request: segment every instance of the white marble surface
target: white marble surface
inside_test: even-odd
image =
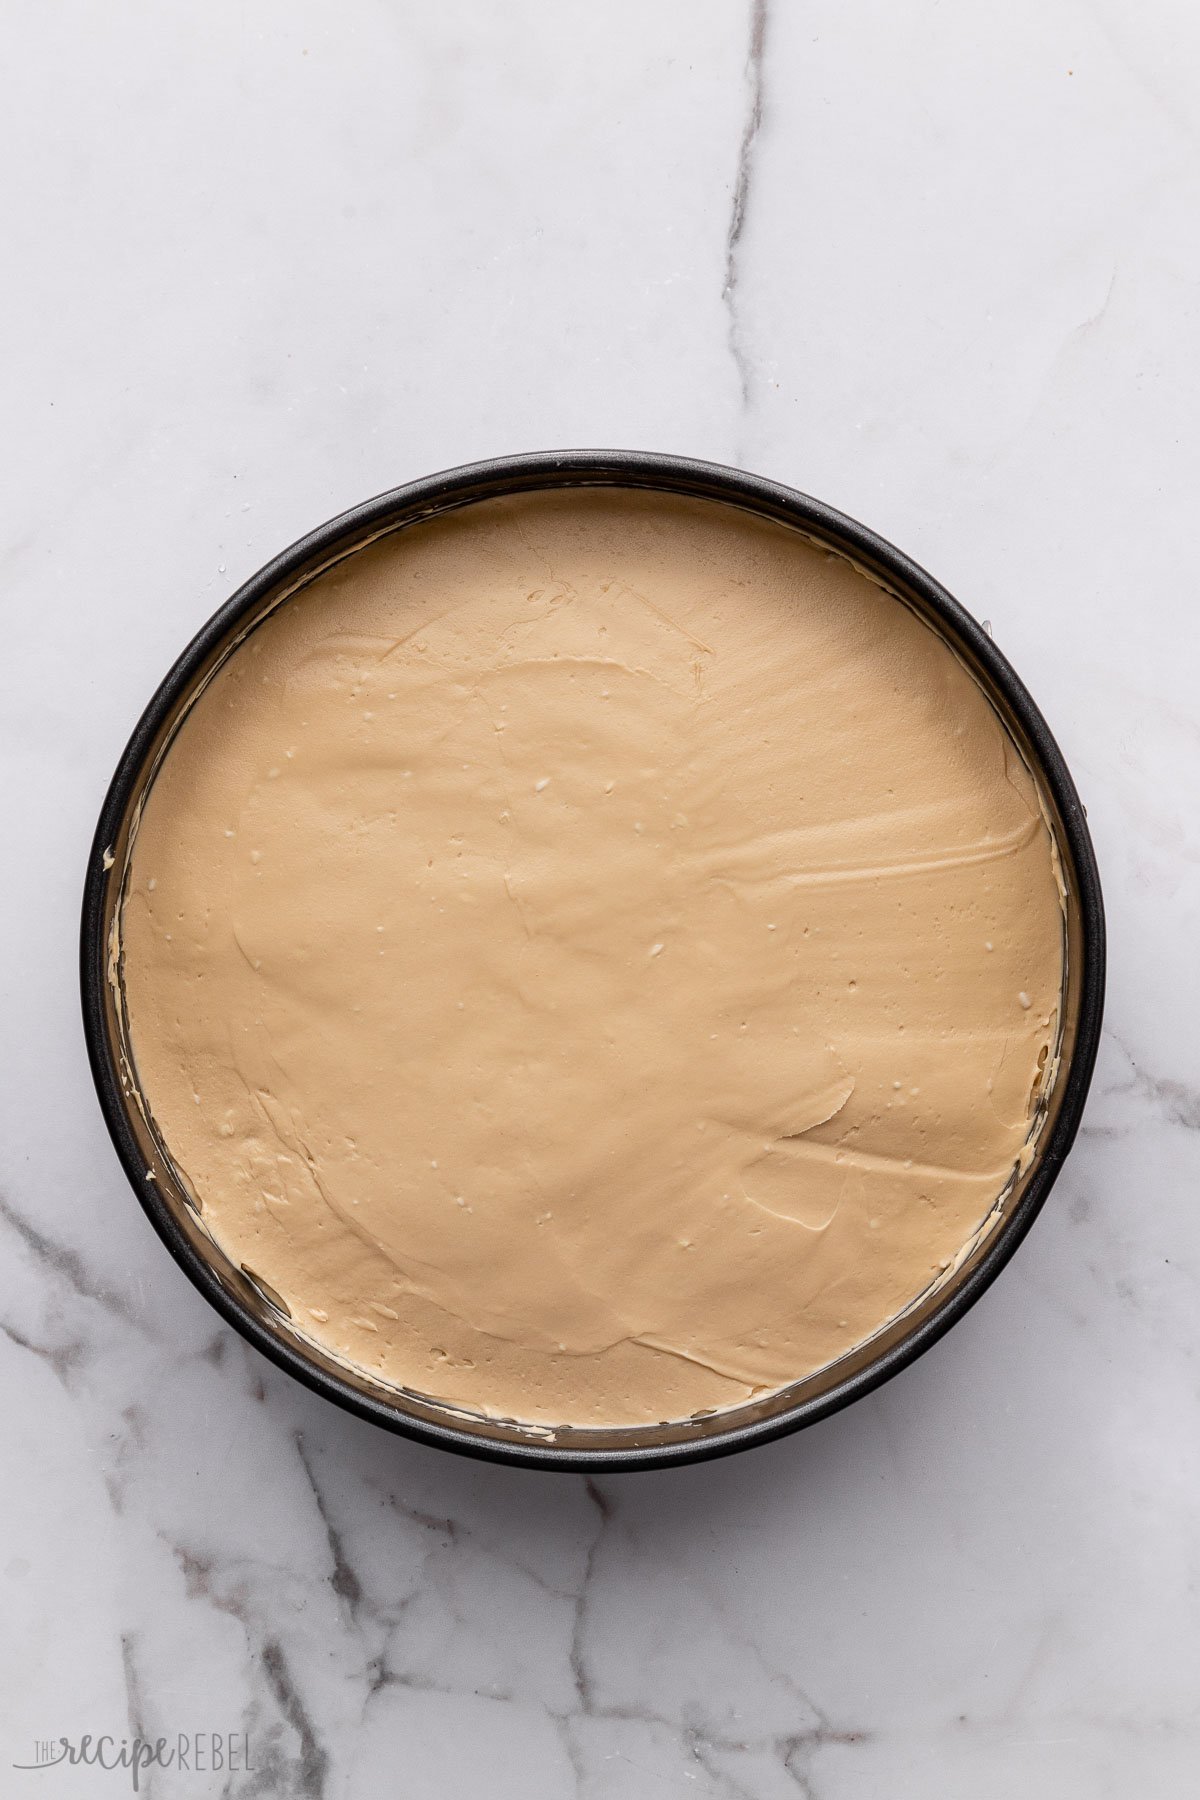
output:
[[[128,1777],[83,1769],[11,1773],[45,1735],[246,1731],[257,1774],[148,1776],[151,1797],[297,1795],[312,1800],[608,1800],[608,1796],[839,1800],[1171,1800],[1200,1791],[1200,1031],[1200,647],[1193,538],[1200,457],[1200,12],[1185,0],[1014,0],[997,8],[926,0],[768,0],[761,60],[746,67],[753,14],[734,0],[369,0],[62,4],[8,10],[3,134],[3,752],[5,811],[0,1346],[5,1448],[0,1539],[0,1792],[20,1796],[124,1793]],[[181,644],[236,583],[313,523],[404,478],[497,451],[584,444],[663,448],[731,460],[815,492],[889,534],[957,590],[1026,674],[1078,774],[1102,861],[1113,938],[1107,1031],[1085,1131],[1045,1215],[999,1284],[946,1341],[876,1397],[800,1437],[718,1465],[596,1482],[480,1467],[378,1435],[288,1383],[215,1320],[153,1238],[111,1154],[88,1078],[77,1017],[75,930],[84,856],[105,783],[137,711]]]

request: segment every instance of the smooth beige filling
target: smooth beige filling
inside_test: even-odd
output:
[[[472,506],[378,540],[288,599],[231,657],[188,715],[151,789],[132,853],[122,925],[126,1006],[140,1086],[161,1133],[221,1246],[275,1289],[309,1337],[376,1376],[456,1405],[548,1425],[639,1424],[732,1405],[822,1368],[889,1322],[960,1256],[1023,1157],[1043,1069],[1052,1067],[1063,976],[1062,915],[1054,852],[1032,779],[985,696],[938,635],[852,567],[783,528],[717,505],[615,489],[540,493]]]

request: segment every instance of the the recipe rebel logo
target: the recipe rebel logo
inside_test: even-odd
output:
[[[125,1773],[135,1794],[141,1790],[142,1776],[155,1768],[171,1769],[197,1774],[254,1772],[248,1734],[201,1732],[149,1739],[86,1734],[74,1739],[64,1736],[35,1740],[33,1760],[12,1762],[14,1770],[37,1771],[70,1766]]]

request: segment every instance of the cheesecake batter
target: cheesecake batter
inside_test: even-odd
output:
[[[1064,958],[1058,863],[1032,778],[988,700],[940,637],[857,570],[785,528],[719,505],[621,489],[543,492],[474,505],[376,540],[289,598],[235,650],[187,716],[151,788],[130,857],[121,926],[126,1013],[140,1090],[172,1158],[223,1249],[282,1298],[300,1332],[380,1379],[471,1410],[551,1426],[649,1423],[732,1406],[822,1368],[892,1320],[961,1256],[1028,1150],[1037,1098],[1054,1065]]]

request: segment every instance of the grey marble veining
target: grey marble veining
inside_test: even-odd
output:
[[[1200,362],[1200,15],[1169,0],[1020,0],[998,9],[914,0],[608,0],[453,0],[98,8],[67,0],[7,20],[3,473],[4,1081],[0,1085],[0,1362],[6,1445],[0,1568],[0,1792],[50,1797],[128,1792],[121,1772],[10,1769],[56,1736],[243,1733],[252,1772],[146,1771],[150,1797],[296,1795],[309,1800],[610,1800],[610,1796],[806,1800],[1179,1800],[1200,1782],[1200,1353],[1200,713],[1200,639],[1191,572]],[[734,461],[822,496],[891,536],[959,593],[1025,675],[1077,774],[1101,858],[1113,940],[1108,1025],[1084,1130],[1050,1205],[1004,1277],[948,1339],[876,1396],[796,1439],[712,1466],[592,1482],[477,1466],[386,1438],[298,1390],[214,1319],[154,1239],[114,1161],[92,1095],[77,1016],[75,935],[83,859],[107,779],[136,714],[179,647],[240,580],[316,521],[407,477],[490,453],[590,443],[668,449]]]

